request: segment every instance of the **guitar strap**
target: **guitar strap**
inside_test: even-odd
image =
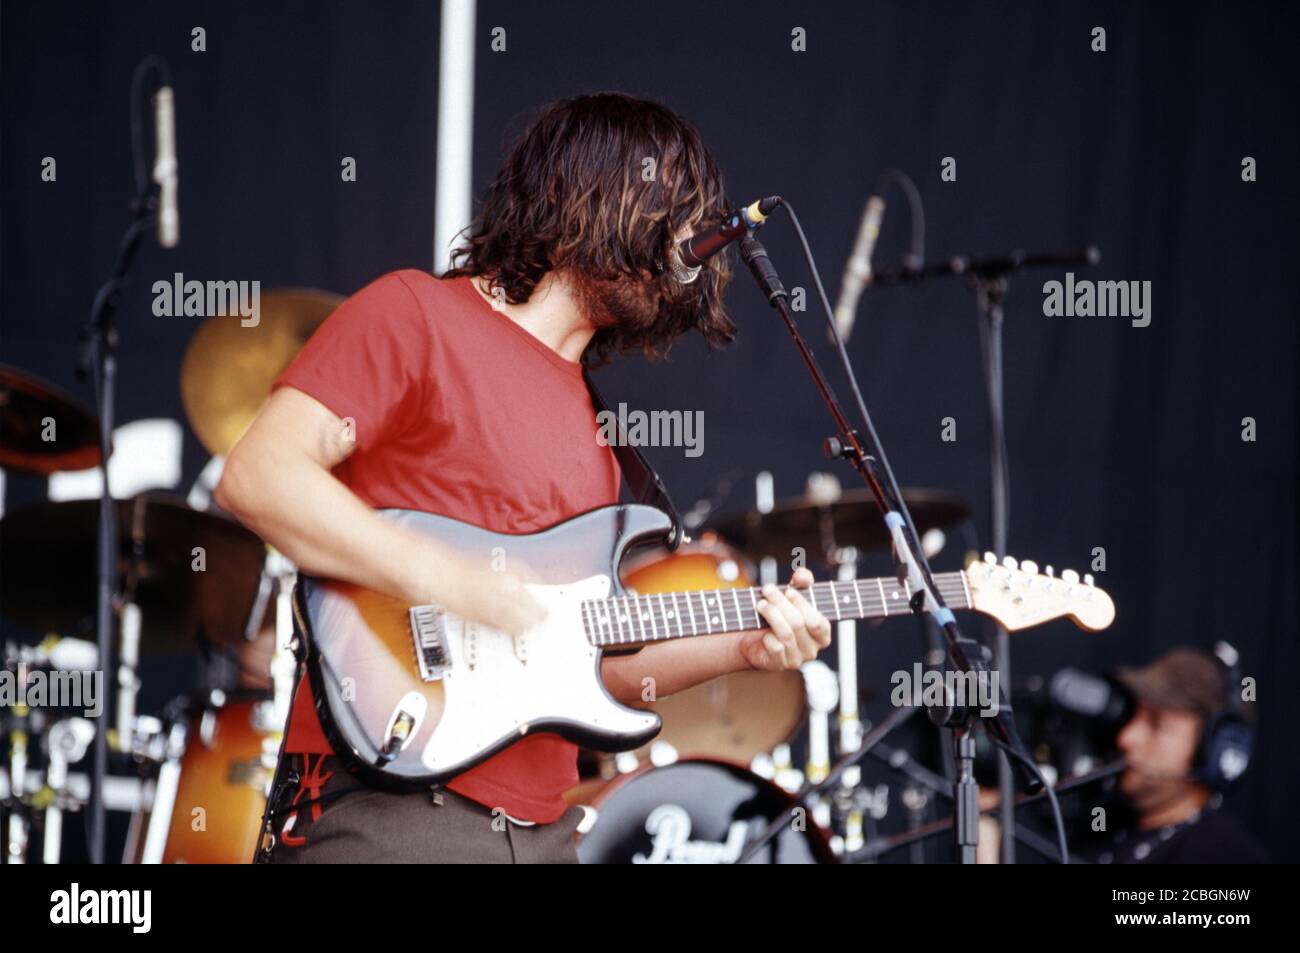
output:
[[[636,502],[658,508],[669,516],[673,526],[667,545],[670,551],[675,551],[682,541],[683,533],[680,517],[662,480],[637,447],[628,441],[616,414],[611,411],[584,367],[583,375],[597,413],[608,412],[612,415],[618,436],[612,447],[624,478]]]

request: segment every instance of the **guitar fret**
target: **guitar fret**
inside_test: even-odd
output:
[[[692,604],[691,603],[691,595],[688,591],[685,595],[692,628],[692,635],[698,635],[698,629]]]
[[[765,621],[758,607],[759,587],[745,587],[751,604],[746,610],[737,588],[629,595],[581,602],[581,619],[589,641],[602,646],[661,640],[763,627]],[[835,622],[852,618],[854,604],[860,619],[891,616],[890,601],[904,599],[910,612],[912,593],[909,581],[878,577],[873,579],[829,581],[815,584],[803,592],[815,609]],[[969,580],[964,571],[935,575],[935,585],[944,602],[961,609],[971,609],[973,601]],[[878,607],[863,598],[863,586],[874,582],[880,601]],[[700,627],[695,602],[697,598],[704,617],[704,631]],[[846,582],[853,586],[852,597],[836,588]],[[727,598],[729,593],[735,614],[734,620],[728,615]],[[681,599],[685,599],[685,614],[682,610]]]

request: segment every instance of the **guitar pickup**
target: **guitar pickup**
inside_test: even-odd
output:
[[[448,638],[445,610],[433,605],[412,606],[408,611],[416,658],[422,680],[428,682],[441,680],[451,667],[452,660]]]

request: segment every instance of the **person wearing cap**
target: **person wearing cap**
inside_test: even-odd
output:
[[[1185,646],[1174,648],[1144,668],[1118,670],[1113,676],[1129,697],[1132,713],[1116,735],[1116,745],[1126,764],[1118,785],[1131,814],[1111,809],[1090,819],[1105,822],[1105,828],[1072,838],[1071,857],[1076,861],[1110,864],[1266,863],[1268,857],[1251,832],[1223,807],[1223,792],[1240,778],[1249,761],[1253,735],[1251,705],[1242,702],[1234,649],[1221,642],[1216,652]],[[1000,825],[987,813],[980,820],[978,863],[997,863]],[[981,806],[986,812],[997,806],[997,790],[981,791]]]
[[[1099,843],[1080,850],[1082,855],[1099,863],[1266,863],[1265,852],[1243,824],[1222,808],[1223,790],[1239,778],[1249,758],[1250,705],[1240,703],[1238,682],[1224,662],[1206,650],[1183,646],[1172,649],[1144,668],[1119,670],[1115,678],[1133,695],[1134,713],[1117,735],[1116,743],[1127,764],[1118,786],[1135,813],[1133,823],[1112,831]]]

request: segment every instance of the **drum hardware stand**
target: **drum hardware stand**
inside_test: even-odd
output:
[[[22,799],[26,789],[27,779],[27,745],[28,733],[25,727],[14,728],[11,724],[8,730],[9,753],[8,791],[5,800],[8,805],[8,816],[6,825],[4,851],[0,855],[0,862],[19,865],[26,863],[29,830],[30,826],[25,813],[26,807]],[[19,712],[18,717],[26,719],[26,707]]]
[[[772,765],[772,779],[775,784],[790,793],[797,793],[804,784],[805,775],[793,765],[792,751],[790,745],[784,743],[778,745],[774,748],[770,757]]]
[[[275,599],[274,623],[275,627],[275,647],[270,665],[273,690],[272,702],[254,706],[254,723],[271,731],[283,730],[289,715],[295,678],[296,664],[291,647],[294,637],[292,598],[293,588],[296,582],[296,568],[292,562],[277,550],[268,546],[256,596],[245,629],[244,637],[249,643],[259,636],[272,594]]]
[[[756,238],[752,227],[740,242],[740,254],[770,305],[779,313],[813,381],[837,426],[837,433],[824,441],[827,457],[844,459],[858,471],[874,496],[892,538],[900,576],[914,593],[911,610],[931,612],[946,635],[950,658],[956,669],[988,678],[988,666],[978,643],[964,637],[936,585],[914,524],[858,388],[802,229],[791,206],[778,198],[777,204],[785,208],[803,244],[845,371],[853,389],[873,454],[868,454],[857,431],[851,425],[798,329],[788,306],[788,295],[763,245]],[[1026,790],[1035,793],[1045,786],[1010,717],[1010,705],[999,702],[998,715],[984,721],[986,729],[997,745],[1016,754]],[[959,751],[956,774],[960,780],[966,757]],[[961,850],[963,859],[974,860],[974,851]],[[882,724],[894,724],[891,717]]]
[[[142,618],[142,614],[138,606],[129,599],[122,604],[120,614],[120,637],[121,649],[118,662],[117,681],[118,688],[116,730],[117,737],[114,747],[119,751],[131,751],[136,719],[136,704],[141,681],[138,674],[139,648]]]
[[[860,716],[857,650],[857,620],[847,619],[837,622],[836,631],[839,718],[838,752],[845,754],[858,750],[863,738],[864,726]],[[852,582],[858,577],[859,551],[853,546],[839,546],[836,540],[831,506],[842,497],[841,484],[832,474],[812,474],[807,482],[806,497],[819,507],[818,529],[824,559],[836,574],[837,581]],[[843,836],[833,835],[832,846],[837,853],[858,848],[864,843],[864,805],[858,794],[862,782],[860,765],[852,764],[844,771],[841,785],[829,798],[817,800],[818,805],[826,802],[827,830],[833,830],[835,817],[843,817]],[[817,781],[826,776],[824,771],[820,776],[808,780]]]
[[[839,703],[839,689],[836,676],[826,663],[815,659],[803,664],[802,669],[809,712],[809,752],[805,773],[808,781],[814,783],[824,780],[830,769],[831,734],[830,717]],[[823,797],[816,800],[813,806],[814,820],[825,830],[831,830],[832,818],[831,804],[828,798]]]
[[[95,728],[87,718],[70,718],[54,723],[47,734],[47,743],[49,762],[46,773],[46,785],[49,802],[45,809],[43,837],[43,864],[59,864],[61,853],[63,811],[73,802],[68,793],[68,766],[84,757],[95,735]]]
[[[747,843],[736,863],[746,863],[779,834],[787,824],[796,819],[794,812],[805,809],[803,806],[825,795],[841,783],[845,771],[854,766],[890,732],[907,721],[917,713],[918,709],[914,707],[896,707],[883,720],[868,731],[857,749],[842,756],[821,782],[806,784],[795,797],[790,810],[779,814],[770,821],[757,837]]]
[[[188,739],[188,721],[179,717],[171,726],[163,740],[162,760],[159,768],[143,846],[139,861],[143,864],[161,864],[165,850],[180,782],[181,765]]]
[[[857,650],[857,621],[850,619],[837,622],[836,633],[839,710],[838,723],[839,731],[838,750],[841,755],[857,751],[862,744],[864,729],[859,710],[859,694]],[[852,845],[861,845],[863,834],[863,815],[852,794],[861,782],[860,766],[854,764],[844,772],[842,785],[832,800],[844,807],[845,828],[843,841],[845,849],[853,849]],[[837,581],[852,581],[856,579],[858,568],[858,553],[855,547],[836,547],[832,545],[827,547],[827,560],[836,573]]]
[[[844,858],[845,862],[852,863],[871,861],[890,851],[948,831],[953,827],[956,815],[931,822],[905,832],[875,839],[855,854]],[[884,745],[875,755],[891,766],[918,780],[921,785],[941,795],[947,796],[951,790],[946,780],[921,766],[893,758]],[[1063,794],[1090,784],[1100,782],[1119,774],[1125,769],[1124,761],[1116,761],[1104,765],[1090,772],[1063,779],[1054,786],[1056,794]],[[1015,836],[1024,843],[1048,857],[1053,856],[1055,845],[1017,823],[1015,829]],[[1046,789],[1038,794],[1020,794],[1013,804],[1013,809],[1047,798]]]

